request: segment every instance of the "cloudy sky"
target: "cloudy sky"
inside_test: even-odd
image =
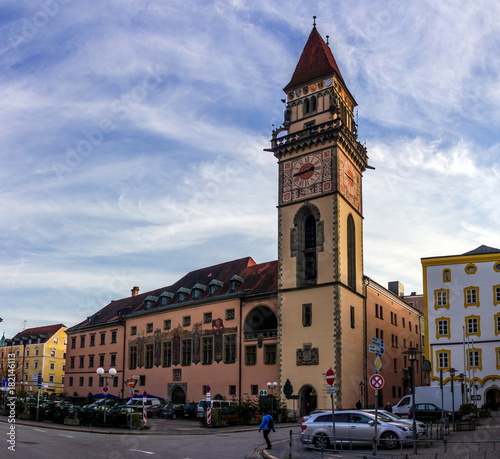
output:
[[[499,1],[357,1],[181,0],[150,0],[70,2],[66,0],[3,0],[0,7],[0,134],[2,163],[0,179],[0,331],[11,337],[21,329],[61,322],[71,327],[109,302],[127,296],[136,284],[142,292],[170,284],[190,270],[246,256],[262,263],[277,258],[277,168],[274,155],[266,152],[273,127],[283,123],[282,89],[289,80],[317,15],[318,31],[329,40],[343,76],[358,103],[359,137],[366,144],[372,167],[364,174],[365,273],[381,284],[400,279],[407,293],[422,290],[420,257],[460,254],[483,244],[500,248],[498,200],[499,181],[500,67]]]

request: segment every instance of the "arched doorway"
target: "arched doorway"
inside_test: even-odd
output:
[[[308,385],[304,385],[299,392],[299,415],[302,416],[306,415],[313,411],[317,409],[317,393],[313,386]]]
[[[497,388],[489,388],[485,393],[485,402],[491,409],[497,411],[500,407],[500,390]]]
[[[171,402],[175,404],[185,404],[186,402],[186,394],[183,388],[179,386],[175,386],[171,394]]]

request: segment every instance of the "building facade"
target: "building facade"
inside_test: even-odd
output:
[[[458,255],[425,258],[421,259],[424,275],[424,300],[425,338],[427,357],[432,365],[431,377],[433,384],[439,383],[442,373],[445,384],[451,384],[451,373],[454,373],[454,383],[462,390],[464,402],[472,402],[480,406],[486,403],[498,407],[500,403],[500,250],[485,246],[481,246],[474,250]]]
[[[423,353],[422,338],[423,314],[403,299],[402,285],[398,282],[390,282],[388,290],[370,278],[365,277],[367,297],[366,311],[367,319],[367,333],[368,343],[374,338],[384,340],[384,354],[380,356],[380,368],[379,372],[384,378],[385,382],[384,386],[378,393],[380,406],[384,406],[387,402],[394,404],[405,395],[411,392],[410,375],[409,371],[410,363],[404,352],[410,348],[414,348]],[[423,378],[421,358],[414,363],[415,375],[415,382],[417,386],[426,384]],[[371,375],[377,371],[376,359],[378,354],[369,353],[368,364],[368,369]],[[367,386],[365,402],[369,406],[373,406],[375,402],[375,391]],[[364,384],[360,389],[361,395],[365,388]]]
[[[132,395],[126,381],[133,379],[138,380],[132,392],[147,393],[179,403],[203,400],[209,387],[212,396],[219,395],[227,399],[258,395],[260,390],[266,389],[267,382],[277,378],[277,335],[276,262],[257,264],[249,257],[204,268],[189,273],[172,285],[141,294],[136,286],[130,297],[114,301],[97,313],[68,330],[69,345],[66,390],[70,395],[88,395],[102,392],[102,386],[107,385],[110,394],[122,397]],[[108,380],[98,376],[96,370],[100,367],[105,370],[105,378],[110,367],[117,370],[117,375]]]
[[[67,337],[66,332],[67,327],[61,324],[27,329],[17,334],[11,339],[5,339],[4,345],[0,350],[0,368],[3,378],[7,378],[7,368],[10,360],[15,366],[15,389],[31,393],[35,393],[39,391],[38,383],[40,375],[43,385],[41,392],[63,392],[65,379]]]

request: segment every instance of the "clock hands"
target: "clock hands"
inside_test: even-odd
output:
[[[311,172],[315,170],[315,166],[311,166],[310,168],[300,171],[292,175],[295,177],[295,176],[299,176],[309,172]]]

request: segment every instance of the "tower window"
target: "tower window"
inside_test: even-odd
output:
[[[353,217],[349,214],[347,222],[347,253],[348,275],[348,286],[354,289],[356,288],[356,253],[355,230],[355,226]]]
[[[302,307],[302,322],[304,327],[307,327],[312,325],[312,304],[303,304]]]
[[[317,277],[316,242],[316,223],[315,219],[311,214],[306,218],[305,225],[305,241],[304,254],[305,262],[304,281],[315,281]]]

